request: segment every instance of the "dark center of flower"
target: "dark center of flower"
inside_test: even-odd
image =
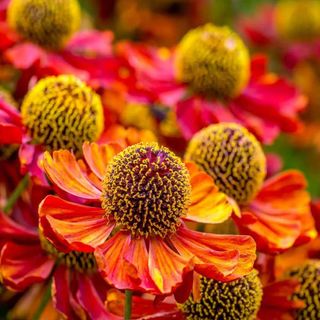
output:
[[[48,253],[53,259],[57,260],[58,263],[65,265],[69,268],[74,269],[80,272],[87,272],[89,273],[97,271],[97,266],[95,258],[93,253],[88,253],[77,251],[71,251],[67,253],[61,252],[56,249],[53,244],[52,244],[44,237],[42,233],[38,236],[40,237],[40,241],[42,249]]]
[[[106,210],[107,214],[113,215],[117,223],[125,229],[130,231],[133,236],[145,236],[143,237],[156,236],[164,237],[170,233],[175,232],[180,223],[180,217],[185,214],[188,206],[191,192],[190,179],[188,172],[183,162],[168,149],[164,147],[159,146],[155,143],[140,143],[127,148],[115,156],[107,171],[103,183],[102,207]]]
[[[83,141],[93,141],[98,138],[103,129],[103,111],[100,97],[90,88],[84,83],[75,77],[70,75],[62,75],[57,77],[48,77],[41,80],[29,91],[23,102],[21,110],[22,120],[35,144],[41,144],[46,146],[47,150],[67,149],[72,150],[77,154],[81,152]]]
[[[10,26],[27,39],[44,47],[55,49],[61,48],[74,32],[79,28],[80,22],[80,8],[77,0],[11,0],[8,10],[8,18]]]
[[[248,275],[234,281],[225,283],[211,279],[201,277],[200,284],[200,299],[195,300],[192,294],[185,303],[180,306],[183,313],[184,313],[188,320],[233,320],[237,319],[246,320],[252,320],[256,319],[256,314],[260,306],[262,298],[262,286],[256,270],[254,270]]]
[[[190,160],[194,162],[203,170],[211,176],[221,191],[233,198],[240,204],[244,204],[251,200],[260,188],[263,182],[266,171],[265,157],[262,149],[256,138],[243,127],[236,124],[224,123],[209,126],[194,135],[190,142],[185,155],[186,160]]]
[[[308,41],[316,38],[320,36],[320,2],[317,0],[285,0],[278,2],[275,8],[275,22],[276,28],[280,36],[284,38],[289,40],[300,41]]]
[[[320,260],[311,260],[302,266],[297,267],[289,271],[289,276],[293,278],[297,278],[301,285],[300,289],[292,297],[293,300],[297,299],[302,300],[305,304],[305,308],[299,309],[296,313],[296,319],[299,320],[316,320],[320,319]]]
[[[238,35],[233,32],[227,27],[220,27],[210,24],[206,24],[190,31],[184,36],[178,46],[176,56],[176,73],[177,77],[180,81],[188,83],[194,91],[207,96],[226,99],[236,96],[247,84],[249,78],[250,68],[250,60],[247,48]]]

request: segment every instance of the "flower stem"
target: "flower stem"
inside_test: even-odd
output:
[[[26,174],[21,180],[15,189],[12,193],[7,200],[7,202],[3,209],[3,212],[7,214],[8,214],[14,205],[21,195],[22,193],[26,188],[28,184],[29,178],[28,174]]]
[[[125,302],[124,315],[124,319],[126,320],[130,320],[131,318],[132,300],[132,291],[130,290],[125,290]]]
[[[40,319],[43,312],[49,301],[51,297],[51,282],[50,280],[45,291],[42,297],[42,299],[34,315],[33,320],[38,320]]]

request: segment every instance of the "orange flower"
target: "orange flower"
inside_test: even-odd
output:
[[[47,196],[39,206],[40,223],[46,236],[54,245],[65,244],[63,250],[77,250],[95,253],[99,269],[106,280],[120,289],[129,289],[145,291],[155,294],[167,294],[181,284],[188,272],[193,270],[208,277],[226,281],[240,277],[251,271],[255,255],[255,244],[251,236],[205,234],[187,229],[182,220],[189,220],[206,223],[220,223],[229,218],[233,210],[226,196],[218,190],[209,176],[190,164],[186,165],[167,148],[159,146],[155,143],[140,143],[122,150],[119,145],[111,144],[100,145],[86,142],[83,146],[84,160],[77,161],[72,153],[65,150],[55,151],[52,156],[47,152],[44,156],[43,166],[49,178],[69,201],[57,196]]]

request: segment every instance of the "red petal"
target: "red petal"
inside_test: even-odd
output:
[[[75,156],[70,152],[66,150],[54,151],[52,158],[48,152],[44,153],[43,166],[47,174],[50,178],[58,187],[67,192],[80,198],[96,200],[100,199],[101,191],[96,188],[89,180],[81,169],[79,165],[76,160]]]
[[[0,273],[4,285],[13,290],[23,290],[32,284],[45,280],[49,275],[54,265],[54,260],[49,259],[48,255],[44,252],[39,244],[35,245],[19,245],[12,243],[7,243],[3,248],[1,252],[0,263]]]
[[[58,197],[49,195],[43,200],[39,206],[40,223],[43,229],[44,234],[53,242],[54,242],[56,247],[61,247],[61,241],[67,244],[71,250],[86,251],[90,252],[97,246],[105,242],[114,227],[114,224],[109,222],[105,216],[105,211],[101,208],[82,205],[64,200]],[[62,240],[57,243],[57,239]]]

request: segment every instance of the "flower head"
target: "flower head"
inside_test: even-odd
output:
[[[198,320],[206,320],[233,319],[254,320],[259,309],[262,298],[262,286],[257,271],[253,270],[251,273],[234,281],[225,283],[204,277],[200,277],[200,286],[198,296],[190,296],[187,301],[180,306],[187,319]]]
[[[255,195],[261,187],[266,174],[266,160],[262,149],[256,138],[243,127],[239,125],[231,123],[219,123],[203,129],[193,136],[186,151],[185,158],[189,161],[193,161],[213,178],[218,187],[225,193],[241,204],[249,202]]]
[[[66,42],[78,28],[80,24],[80,8],[77,0],[53,0],[49,1],[43,0],[12,0],[8,8],[8,18],[10,26],[24,37],[33,42],[42,46],[53,49],[58,49],[64,46]]]
[[[163,237],[176,231],[180,224],[180,217],[186,215],[187,209],[190,203],[191,187],[189,174],[187,169],[183,162],[168,149],[164,147],[159,147],[157,143],[140,143],[127,148],[114,157],[109,167],[103,180],[102,207],[106,210],[106,213],[114,216],[116,223],[130,231],[132,235],[144,236],[145,237],[157,235]]]
[[[81,152],[81,148],[84,141],[94,141],[99,137],[103,129],[103,111],[100,97],[90,88],[84,83],[75,77],[70,75],[59,75],[45,78],[41,80],[32,88],[24,99],[22,104],[21,111],[22,121],[32,139],[33,143],[45,145],[47,150],[56,150],[62,148],[66,148],[72,150],[77,154]]]
[[[283,0],[278,2],[275,8],[275,23],[276,29],[280,36],[285,39],[301,41],[306,40],[311,40],[316,38],[320,36],[320,5],[319,1],[315,0]]]
[[[237,34],[233,32],[227,27],[220,27],[210,24],[206,24],[190,31],[184,36],[177,48],[176,65],[176,70],[178,79],[189,84],[194,91],[209,96],[219,98],[231,98],[240,93],[243,88],[247,85],[250,71],[250,60],[247,48]]]

